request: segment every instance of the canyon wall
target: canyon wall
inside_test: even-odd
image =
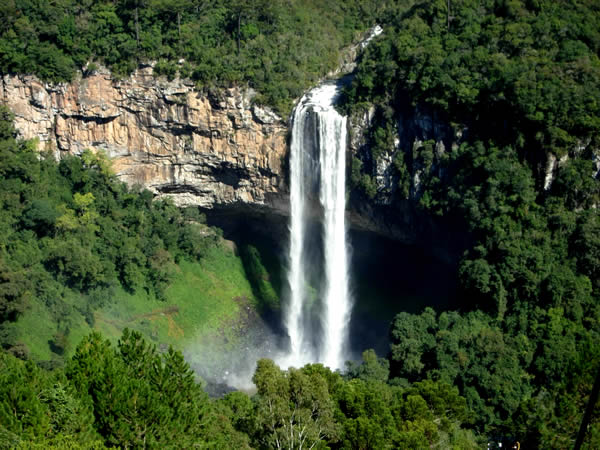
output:
[[[113,169],[121,180],[131,185],[140,185],[160,196],[171,196],[178,205],[197,205],[208,209],[218,205],[251,205],[284,213],[288,203],[281,198],[286,189],[284,179],[287,125],[275,113],[252,103],[253,91],[236,88],[216,91],[198,91],[190,80],[155,78],[150,66],[139,69],[127,78],[115,80],[107,70],[101,69],[77,78],[71,83],[48,84],[32,76],[3,76],[1,98],[15,114],[15,126],[22,138],[39,140],[38,149],[52,151],[59,160],[64,154],[79,154],[86,149],[105,151],[112,161]]]
[[[167,80],[163,77],[154,77],[149,65],[122,79],[116,79],[105,68],[80,76],[70,83],[47,84],[33,76],[7,75],[2,78],[1,98],[15,114],[15,126],[21,138],[38,140],[38,150],[52,152],[58,160],[66,154],[79,155],[86,149],[105,152],[111,159],[113,170],[122,181],[148,189],[160,197],[171,197],[178,206],[196,205],[225,215],[225,222],[215,222],[225,227],[227,221],[239,221],[240,215],[257,218],[262,228],[264,221],[276,222],[277,233],[284,234],[288,227],[283,217],[289,215],[289,188],[287,184],[287,123],[269,109],[253,104],[253,90],[236,88],[216,90],[198,90],[190,80]],[[398,201],[392,152],[383,156],[375,168],[378,194],[372,201],[352,202],[348,217],[351,228],[378,233],[409,244],[428,234],[424,220],[415,216],[412,199]],[[435,139],[440,150],[450,138],[447,127],[424,114],[408,115],[403,124],[399,121],[399,139],[396,151],[408,151],[424,140]],[[364,157],[370,153],[365,136],[371,123],[372,111],[362,116],[349,117],[349,155]],[[418,189],[419,173],[415,173],[413,182]],[[417,196],[417,189],[410,189]]]
[[[394,146],[384,151],[380,151],[376,158],[373,154],[370,136],[377,119],[375,106],[368,107],[359,112],[352,114],[349,118],[349,158],[353,159],[352,165],[358,160],[362,166],[362,170],[370,176],[374,185],[375,195],[367,199],[365,194],[356,195],[362,188],[355,189],[350,204],[350,219],[355,228],[371,230],[376,229],[379,233],[408,244],[420,244],[428,248],[434,248],[436,253],[445,259],[452,260],[464,244],[462,238],[456,239],[456,231],[443,227],[429,214],[417,206],[423,192],[423,180],[433,176],[441,177],[443,169],[441,163],[448,153],[456,149],[467,135],[467,127],[452,127],[445,121],[439,118],[435,113],[418,106],[408,106],[398,111],[395,120]],[[400,158],[404,163],[405,174],[407,181],[404,186],[395,163],[396,158]]]

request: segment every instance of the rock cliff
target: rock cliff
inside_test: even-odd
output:
[[[433,112],[425,111],[423,107],[408,107],[399,112],[395,125],[394,148],[382,153],[374,160],[370,149],[371,143],[368,138],[375,116],[375,105],[362,112],[354,114],[349,118],[350,136],[349,147],[350,153],[371,169],[370,171],[376,186],[377,194],[373,200],[375,204],[390,205],[396,196],[406,200],[418,200],[422,193],[421,181],[424,177],[439,173],[440,169],[439,164],[448,150],[455,150],[464,139],[468,130],[464,125],[452,127]],[[402,194],[398,181],[398,174],[394,167],[394,160],[401,152],[410,180],[406,195]],[[432,154],[425,158],[422,153],[429,150]]]
[[[457,148],[465,137],[468,130],[463,126],[452,127],[433,112],[418,106],[409,106],[407,101],[407,106],[398,112],[395,124],[394,143],[393,147],[374,156],[370,136],[377,121],[376,107],[372,106],[349,116],[349,156],[360,161],[362,171],[370,176],[374,184],[374,197],[365,201],[365,195],[357,195],[360,188],[355,189],[351,201],[350,215],[355,228],[377,232],[408,244],[421,244],[425,247],[434,248],[437,254],[448,260],[453,260],[458,251],[453,247],[462,248],[463,238],[457,239],[455,231],[442,227],[429,215],[416,206],[423,193],[423,180],[433,176],[440,177],[442,168],[440,163],[447,152]],[[398,158],[403,162],[404,180],[401,176],[395,162]]]
[[[252,91],[235,88],[212,92],[197,91],[192,82],[178,79],[171,81],[153,77],[152,67],[143,67],[125,79],[115,80],[108,71],[101,69],[86,76],[81,76],[71,83],[51,84],[45,83],[32,76],[4,76],[2,80],[2,99],[15,114],[15,125],[22,138],[39,138],[39,150],[51,150],[59,158],[65,154],[80,154],[84,149],[103,150],[113,160],[113,167],[119,178],[131,185],[140,185],[161,196],[171,196],[177,205],[197,205],[208,209],[216,205],[246,204],[278,210],[287,208],[286,202],[281,200],[281,192],[285,192],[284,173],[286,153],[286,124],[273,112],[252,103]]]
[[[150,67],[143,67],[124,79],[115,79],[105,68],[78,78],[71,83],[48,84],[32,76],[7,75],[2,78],[2,99],[15,114],[15,125],[22,138],[38,138],[38,149],[52,151],[58,159],[67,154],[79,154],[86,149],[105,151],[112,161],[113,168],[120,179],[129,184],[145,187],[159,196],[170,196],[178,206],[195,205],[225,214],[224,222],[217,224],[226,228],[229,214],[257,215],[260,223],[274,219],[261,213],[287,215],[289,210],[288,189],[286,182],[287,124],[269,109],[252,103],[253,91],[236,88],[211,91],[198,91],[190,80],[155,78]],[[453,139],[447,126],[416,110],[398,122],[398,144],[393,153],[382,155],[373,169],[379,195],[372,201],[353,202],[349,217],[351,226],[356,229],[375,232],[412,244],[425,234],[423,218],[417,219],[412,207],[414,198],[390,207],[393,199],[398,199],[396,173],[393,167],[394,152],[410,152],[432,138],[441,152]],[[361,158],[369,156],[366,134],[373,118],[373,110],[350,119],[350,151]],[[424,170],[415,165],[412,175],[411,197],[418,197],[418,181]],[[279,218],[276,226],[283,233],[287,227]]]

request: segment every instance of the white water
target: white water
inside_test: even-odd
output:
[[[290,290],[290,296],[285,316],[285,324],[290,340],[290,350],[287,356],[287,365],[300,366],[312,359],[304,341],[303,324],[303,306],[306,295],[303,259],[305,235],[305,173],[306,159],[301,150],[304,146],[304,131],[307,115],[303,107],[299,104],[294,115],[293,122],[290,161],[290,237],[288,279]]]
[[[348,284],[348,253],[346,243],[345,214],[345,172],[346,118],[340,115],[333,107],[339,88],[334,84],[324,84],[312,90],[302,98],[294,113],[293,119],[290,164],[290,197],[291,207],[288,281],[290,294],[285,314],[285,324],[290,340],[290,352],[280,363],[297,367],[309,362],[321,362],[333,369],[341,369],[346,359],[346,347],[351,306]],[[315,188],[322,208],[323,258],[316,261],[309,256],[307,235],[309,215],[307,210],[316,197]],[[318,292],[319,302],[309,302],[307,273],[315,270],[322,275],[322,288]],[[316,328],[311,326],[309,317],[316,315],[309,309],[316,306],[322,308],[317,312],[321,322],[321,333],[316,337],[309,334]],[[324,266],[315,268],[316,263]]]
[[[346,135],[346,118],[339,115],[334,109],[319,114],[320,154],[321,181],[320,188],[320,199],[324,212],[323,226],[324,234],[324,259],[325,285],[323,296],[322,326],[324,331],[323,345],[320,360],[326,365],[334,369],[342,368],[345,362],[345,348],[348,336],[347,328],[350,315],[350,301],[348,293],[347,254],[346,246],[345,213],[345,157]]]

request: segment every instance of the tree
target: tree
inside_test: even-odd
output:
[[[24,312],[28,304],[28,300],[31,294],[31,288],[30,281],[26,278],[22,272],[14,270],[7,266],[3,258],[0,257],[0,323],[6,320],[14,321],[18,316]]]
[[[329,394],[327,382],[321,375],[315,372],[307,373],[302,369],[291,368],[287,371],[280,370],[271,360],[263,359],[258,361],[253,380],[257,387],[256,406],[256,418],[259,431],[256,438],[259,445],[274,448],[288,448],[292,449],[309,448],[321,445],[327,440],[334,442],[337,440],[338,430],[334,421],[333,412],[333,402]]]
[[[435,325],[435,314],[433,310],[429,308],[420,316],[414,316],[407,313],[401,313],[396,316],[391,327],[391,346],[390,344],[392,366],[394,375],[400,373],[409,379],[416,379],[422,372],[425,367],[423,357],[435,347],[435,340],[432,335],[431,331]]]
[[[48,373],[42,370],[30,361],[24,362],[6,353],[0,353],[0,446],[8,448],[16,446],[43,448],[67,442],[77,448],[84,445],[98,449],[98,437],[93,427],[93,416],[88,406],[79,398],[60,372]]]
[[[389,377],[389,361],[384,358],[378,358],[374,350],[368,349],[363,352],[362,357],[362,363],[356,365],[351,362],[347,362],[347,368],[346,373],[349,378],[358,378],[365,381],[372,381],[387,382]]]
[[[107,445],[132,446],[154,446],[173,445],[181,447],[188,447],[198,440],[203,440],[202,419],[207,412],[207,396],[195,381],[195,377],[180,353],[171,349],[162,356],[157,353],[155,347],[148,345],[138,333],[125,330],[116,350],[96,332],[85,338],[79,345],[66,370],[67,375],[82,396],[90,401],[93,406],[97,429],[103,437]]]

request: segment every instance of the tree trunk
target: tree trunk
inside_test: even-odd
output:
[[[600,391],[600,368],[599,366],[595,381],[588,402],[586,410],[584,414],[574,447],[574,450],[579,450],[583,443],[589,424],[591,420],[595,405],[598,400],[599,395]]]
[[[177,13],[178,32],[179,41],[180,47],[181,45],[181,13],[179,10]]]

